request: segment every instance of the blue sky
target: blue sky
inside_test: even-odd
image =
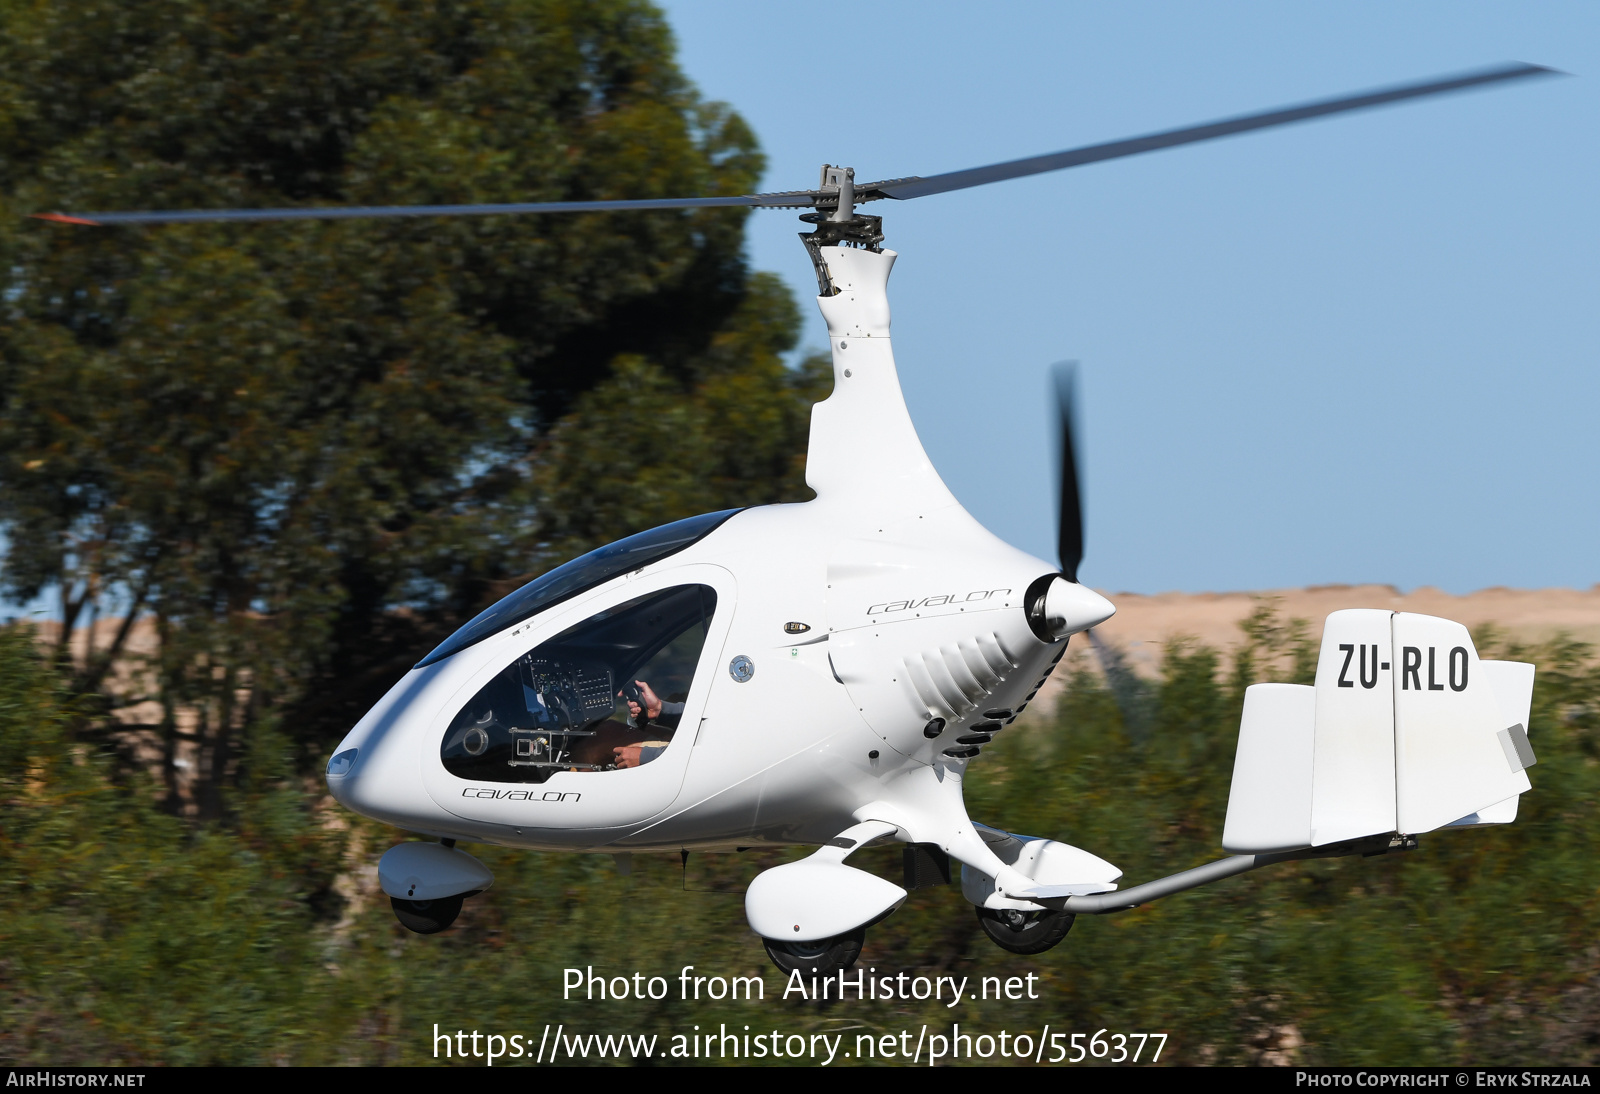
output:
[[[1089,537],[1084,579],[1112,591],[1231,590],[1374,581],[1463,592],[1492,585],[1586,587],[1600,580],[1600,207],[1600,4],[991,4],[857,2],[835,7],[707,0],[664,3],[679,40],[681,64],[707,97],[731,102],[752,123],[770,157],[765,189],[810,187],[822,162],[855,166],[861,179],[946,171],[1512,60],[1552,65],[1575,75],[1279,129],[955,194],[873,207],[900,257],[891,286],[896,350],[908,402],[930,455],[964,505],[1006,540],[1050,558],[1055,536],[1046,371],[1056,360],[1078,359]],[[751,260],[784,276],[806,302],[808,344],[825,344],[810,273],[791,213],[758,211],[751,219]]]

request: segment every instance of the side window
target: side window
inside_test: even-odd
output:
[[[557,771],[601,772],[653,762],[674,741],[715,607],[716,593],[706,585],[687,585],[649,594],[594,615],[519,657],[482,688],[454,717],[442,741],[441,760],[451,774],[476,781],[542,783]]]

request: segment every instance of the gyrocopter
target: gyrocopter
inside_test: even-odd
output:
[[[967,768],[1023,712],[1064,654],[1069,639],[1112,616],[1113,604],[1076,580],[1084,540],[1070,433],[1064,436],[1058,566],[1008,546],[978,524],[953,497],[927,458],[903,401],[892,351],[887,284],[897,253],[883,248],[882,218],[856,212],[867,201],[911,199],[1413,98],[1551,74],[1540,66],[1517,64],[947,174],[856,184],[853,169],[825,166],[817,189],[741,196],[488,205],[43,214],[49,220],[97,224],[744,207],[800,208],[831,344],[835,389],[813,409],[805,475],[815,500],[706,514],[637,534],[557,567],[487,609],[418,662],[344,738],[325,771],[331,795],[354,811],[430,838],[391,847],[378,872],[401,923],[423,934],[444,929],[493,878],[457,841],[615,855],[813,845],[812,855],[759,873],[746,892],[747,919],[780,969],[831,972],[854,964],[867,928],[890,914],[914,887],[948,881],[951,859],[987,936],[1012,953],[1040,953],[1060,941],[1077,914],[1115,911],[1277,861],[1406,850],[1422,832],[1513,821],[1534,758],[1526,737],[1534,666],[1480,659],[1464,626],[1444,619],[1378,610],[1337,611],[1327,620],[1314,686],[1259,684],[1247,690],[1222,845],[1232,856],[1164,879],[1119,890],[1120,870],[1087,850],[971,821],[961,794]],[[847,864],[852,853],[880,840],[904,843],[904,887]]]

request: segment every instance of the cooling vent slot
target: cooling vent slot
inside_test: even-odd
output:
[[[997,635],[989,633],[925,651],[902,661],[900,667],[931,717],[942,717],[952,720],[961,718],[983,705],[986,698],[1007,679],[1017,666],[1017,661],[1002,645]]]

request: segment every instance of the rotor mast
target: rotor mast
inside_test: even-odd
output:
[[[851,220],[855,201],[854,168],[823,165],[820,189],[825,193],[831,191],[837,194],[837,206],[830,219],[834,222],[843,223]]]

